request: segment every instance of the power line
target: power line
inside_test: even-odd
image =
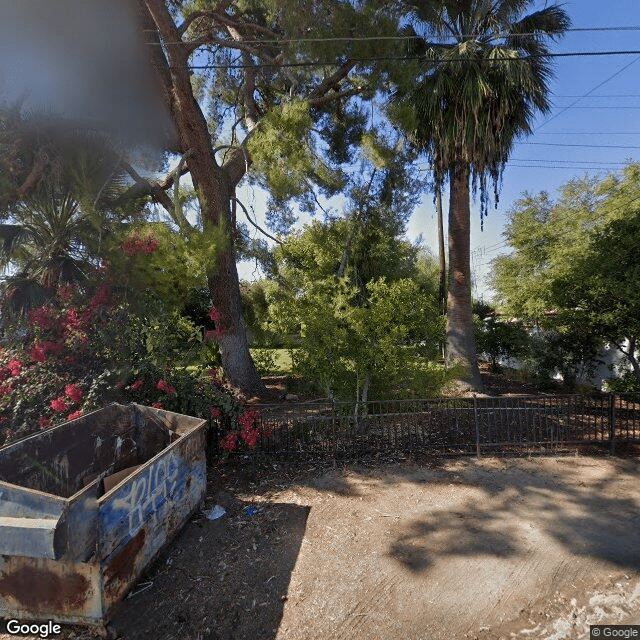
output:
[[[596,166],[568,166],[546,165],[537,165],[515,164],[509,163],[506,168],[518,168],[550,169],[565,170],[573,171],[580,170],[599,171],[597,170],[606,171],[612,171],[612,167]]]
[[[612,162],[602,161],[574,160],[564,160],[556,159],[552,160],[546,159],[520,158],[510,158],[510,161],[523,162],[550,162],[568,164],[583,164],[614,165],[625,166],[629,164],[629,162],[619,161]]]
[[[577,99],[573,103],[549,118],[536,128],[535,132],[576,105],[579,101],[591,95],[599,88],[620,74],[640,59],[640,56],[639,56],[623,66],[598,84],[582,96]]]
[[[640,106],[628,106],[606,105],[592,106],[574,106],[570,108],[574,109],[595,110],[599,109],[612,110],[640,110]],[[563,109],[563,111],[567,111],[569,107],[556,106],[551,109]]]
[[[533,142],[521,142],[517,144],[520,144],[543,146],[574,147],[591,148],[605,148],[628,149],[635,149],[640,150],[640,145],[594,145],[590,144],[568,143],[555,143]]]
[[[426,40],[422,35],[395,35],[393,36],[344,36],[297,38],[280,38],[248,39],[240,41],[247,45],[272,44],[318,43],[339,42],[360,42]],[[594,27],[566,29],[564,33],[605,32],[640,31],[640,26],[615,26],[613,27]],[[498,32],[492,35],[492,40],[499,40],[507,37],[522,36],[538,36],[542,34],[538,31],[514,34],[506,32],[502,33]],[[429,37],[434,40],[446,40],[470,38],[476,39],[479,34],[459,34],[454,37],[446,34],[441,35],[435,34]],[[159,42],[149,41],[144,44],[159,46],[179,45],[190,44],[189,40],[185,41],[165,41]],[[144,29],[143,32],[157,33],[157,29]],[[202,47],[209,43],[203,42]]]
[[[616,131],[612,132],[570,132],[561,131],[557,132],[542,132],[536,133],[536,136],[545,135],[587,135],[591,136],[600,135],[640,135],[640,131],[638,132],[629,131],[619,132]]]
[[[582,96],[578,95],[566,95],[554,94],[554,97],[559,98],[590,98],[594,99],[603,98],[640,98],[640,94],[611,94],[589,95]]]
[[[630,55],[635,55],[639,56],[621,70],[628,67],[640,58],[640,54],[640,50],[611,50],[605,51],[563,52],[543,54],[536,54],[515,58],[508,57],[487,59],[451,58],[447,59],[443,58],[433,59],[420,55],[392,56],[376,56],[356,58],[348,58],[356,63],[383,61],[397,61],[424,60],[432,64],[452,63],[453,62],[479,64],[479,63],[492,64],[499,62],[511,63],[516,62],[525,62],[530,59],[547,58],[580,57]],[[266,68],[293,68],[323,66],[334,66],[340,63],[334,61],[316,61],[306,61],[283,63],[255,63],[223,64],[213,63],[202,65],[187,65],[190,70],[229,70],[249,68],[253,69]],[[574,105],[570,105],[563,110],[570,109]]]

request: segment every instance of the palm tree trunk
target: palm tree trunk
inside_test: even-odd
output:
[[[470,169],[468,163],[458,163],[451,170],[448,236],[449,258],[449,281],[447,302],[446,353],[446,361],[449,366],[459,364],[465,368],[459,380],[471,389],[482,391],[482,384],[477,363],[471,297],[470,238],[470,194],[469,187]]]
[[[439,268],[439,305],[442,313],[446,312],[446,265],[444,239],[443,217],[442,202],[442,193],[441,184],[436,185],[436,207],[438,227],[438,246]]]

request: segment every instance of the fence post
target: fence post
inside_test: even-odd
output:
[[[481,456],[480,449],[480,432],[478,415],[477,402],[477,398],[475,393],[473,397],[474,411],[474,418],[476,438],[476,452],[478,460]]]
[[[611,393],[609,395],[609,437],[610,455],[615,455],[615,439],[616,419],[615,394]]]

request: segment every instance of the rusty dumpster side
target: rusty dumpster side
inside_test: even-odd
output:
[[[68,423],[70,438],[65,438],[62,429],[37,441],[20,441],[14,452],[0,451],[0,617],[86,624],[100,626],[107,622],[112,607],[123,597],[162,548],[171,541],[203,499],[206,488],[206,470],[204,420],[135,405],[112,405],[88,416],[83,425]],[[35,466],[33,471],[17,468],[16,461],[27,460],[51,449],[51,441],[69,443]],[[112,460],[116,460],[115,470],[137,462],[115,476],[117,483],[105,491],[104,475],[115,471]],[[84,470],[77,462],[80,448],[86,452]],[[90,437],[85,431],[93,425]]]

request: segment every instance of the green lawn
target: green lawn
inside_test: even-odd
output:
[[[290,374],[292,369],[292,362],[289,348],[251,348],[250,351],[259,370],[263,375],[271,374],[278,375]]]

